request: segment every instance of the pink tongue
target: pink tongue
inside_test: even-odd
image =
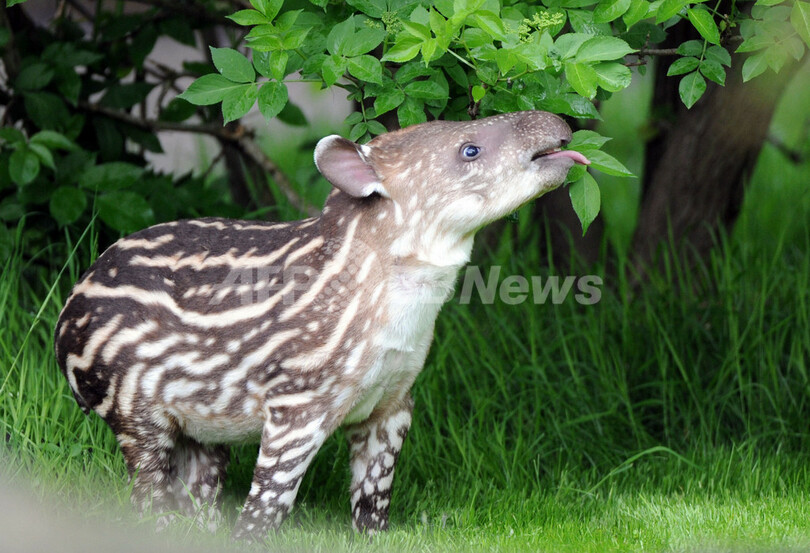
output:
[[[562,150],[564,151],[557,152],[544,156],[545,158],[566,157],[572,159],[575,163],[585,165],[589,165],[591,162],[582,154],[576,151],[570,150]]]

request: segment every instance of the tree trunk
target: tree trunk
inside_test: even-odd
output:
[[[685,268],[691,267],[696,260],[705,259],[715,242],[716,232],[721,229],[730,229],[738,216],[744,193],[745,182],[752,170],[765,139],[777,102],[800,64],[788,63],[777,75],[770,71],[747,83],[742,83],[741,70],[744,56],[733,56],[732,67],[728,72],[725,88],[710,82],[705,95],[688,111],[678,97],[679,78],[666,77],[669,60],[657,64],[652,112],[661,133],[647,145],[641,211],[633,242],[634,264],[641,275],[648,267],[659,266],[670,242],[675,248],[670,254],[679,259]],[[693,36],[671,36],[669,46],[674,46]]]

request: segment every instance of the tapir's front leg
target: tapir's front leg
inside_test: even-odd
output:
[[[234,539],[251,538],[257,539],[263,537],[268,530],[277,528],[290,512],[303,476],[316,453],[334,428],[327,414],[314,417],[310,414],[322,411],[311,405],[294,415],[275,410],[267,419],[263,428],[260,449],[250,491],[233,533]]]
[[[410,427],[413,402],[409,393],[400,401],[383,409],[373,412],[367,420],[347,427],[346,432],[350,447],[352,477],[351,492],[352,517],[355,530],[371,534],[388,528],[389,507],[394,468],[405,438]]]

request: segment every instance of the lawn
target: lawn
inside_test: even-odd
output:
[[[350,531],[348,450],[340,432],[325,444],[305,478],[291,520],[256,549],[311,551],[784,551],[810,549],[810,385],[810,194],[807,189],[810,164],[788,168],[777,150],[767,147],[756,171],[739,224],[704,266],[687,269],[674,264],[641,288],[632,288],[619,269],[626,263],[622,248],[589,272],[603,276],[600,302],[582,306],[571,293],[561,304],[484,304],[475,293],[467,306],[456,297],[442,311],[426,368],[414,385],[415,419],[396,471],[391,532],[369,540]],[[53,359],[51,332],[67,291],[92,257],[93,232],[86,234],[65,269],[48,266],[48,250],[33,259],[11,255],[0,279],[0,422],[5,440],[0,485],[25,490],[20,494],[58,506],[56,515],[32,509],[29,516],[47,523],[35,536],[48,535],[51,521],[90,520],[89,533],[99,532],[113,523],[137,527],[121,534],[145,539],[153,521],[131,519],[125,468],[111,432],[98,417],[82,415]],[[249,486],[256,448],[235,448],[224,495],[227,525],[213,536],[196,529],[194,521],[180,520],[158,539],[175,547],[208,550],[235,550],[227,535]],[[504,230],[503,244],[519,242],[519,256],[506,246],[476,253],[483,275],[495,264],[507,275],[567,275],[548,268],[532,233],[526,238],[526,212]],[[776,133],[794,114],[783,111],[775,123]],[[63,547],[83,537],[55,534]],[[15,517],[0,512],[0,528]],[[776,216],[790,206],[791,217]]]

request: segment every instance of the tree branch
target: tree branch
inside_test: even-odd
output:
[[[767,137],[766,140],[791,162],[797,165],[805,163],[810,158],[806,154],[789,146],[778,137],[772,134]]]
[[[211,136],[235,146],[243,155],[271,176],[278,187],[290,203],[299,210],[309,216],[316,216],[320,213],[316,208],[306,203],[295,191],[286,175],[269,159],[255,142],[253,131],[239,124],[234,131],[216,124],[195,124],[171,122],[138,118],[127,113],[84,102],[80,102],[78,106],[82,111],[111,118],[150,132],[163,132],[167,131],[186,132]]]

